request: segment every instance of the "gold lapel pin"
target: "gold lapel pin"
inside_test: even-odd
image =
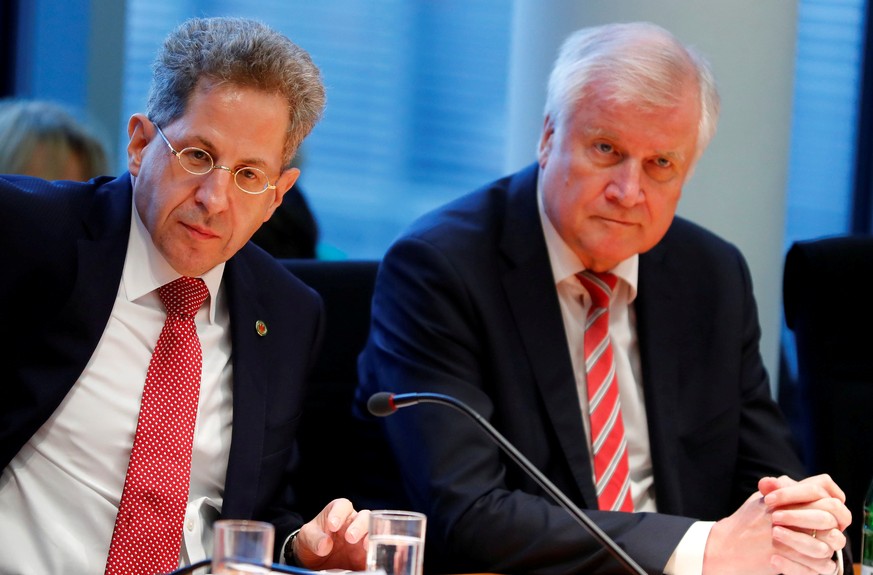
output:
[[[255,324],[256,332],[257,332],[259,336],[265,336],[267,333],[267,327],[265,323],[261,320],[257,320]]]

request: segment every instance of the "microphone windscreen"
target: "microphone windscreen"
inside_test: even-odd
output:
[[[373,416],[384,417],[390,415],[395,412],[397,408],[394,404],[393,400],[394,394],[387,392],[379,392],[372,395],[369,399],[367,405],[368,410]]]

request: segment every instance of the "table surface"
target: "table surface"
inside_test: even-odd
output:
[[[860,575],[861,571],[860,564],[856,563],[853,566],[854,575]],[[498,574],[490,573],[470,573],[466,574],[462,574],[465,575],[496,575]]]
[[[854,575],[860,575],[861,571],[861,567],[859,563],[854,563],[853,566]],[[496,575],[498,574],[490,573],[470,573],[466,574],[462,574],[465,575]]]

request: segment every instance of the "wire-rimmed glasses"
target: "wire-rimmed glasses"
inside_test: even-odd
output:
[[[270,183],[266,173],[261,169],[249,166],[244,166],[234,171],[226,166],[215,164],[212,156],[204,150],[196,147],[187,147],[179,151],[174,148],[157,124],[154,124],[157,131],[184,170],[194,175],[205,175],[217,168],[223,169],[232,174],[236,186],[246,194],[255,195],[261,194],[269,189],[273,189],[277,187]]]

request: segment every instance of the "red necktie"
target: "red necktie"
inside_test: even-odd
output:
[[[159,295],[167,310],[167,318],[158,340],[148,369],[134,442],[106,565],[106,575],[151,575],[169,572],[178,567],[184,517],[190,481],[190,464],[199,393],[202,364],[202,353],[193,318],[209,294],[202,279],[183,277],[159,288]]]
[[[633,504],[630,491],[629,470],[625,432],[621,412],[618,386],[611,343],[608,330],[610,298],[618,280],[614,274],[584,271],[576,275],[592,299],[585,327],[584,346],[591,437],[595,477],[599,508],[604,510],[633,511]]]

